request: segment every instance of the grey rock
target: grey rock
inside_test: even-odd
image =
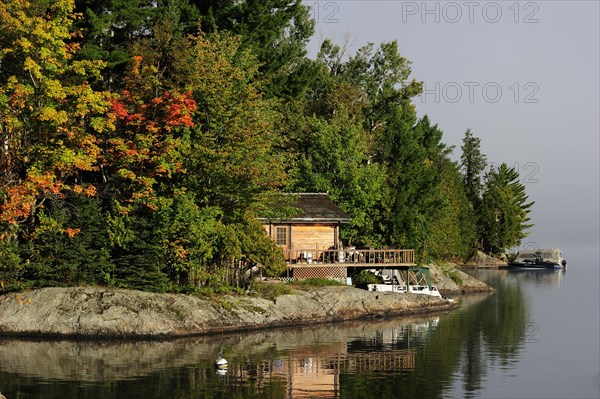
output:
[[[494,289],[483,282],[473,277],[459,269],[458,265],[450,263],[445,265],[444,269],[457,273],[461,281],[460,285],[447,276],[439,266],[434,264],[429,265],[431,277],[434,283],[442,294],[443,295],[450,295],[460,293],[492,292]]]
[[[492,268],[504,266],[507,266],[507,260],[505,254],[501,260],[494,257],[486,254],[481,251],[477,251],[477,253],[470,259],[466,263],[467,266],[479,267],[484,268],[488,267]]]
[[[254,329],[269,327],[356,319],[364,317],[414,314],[447,310],[454,306],[441,299],[420,295],[379,292],[375,293],[349,287],[336,286],[318,288],[279,296],[276,301],[246,296],[226,296],[210,299],[180,294],[160,294],[129,290],[100,287],[47,288],[0,296],[0,335],[21,336],[165,338]]]

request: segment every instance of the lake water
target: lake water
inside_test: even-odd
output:
[[[0,390],[8,399],[41,398],[145,398],[353,398],[600,398],[600,373],[599,278],[597,248],[586,253],[570,253],[567,272],[482,270],[474,272],[497,289],[496,294],[464,296],[458,309],[445,314],[412,319],[384,319],[211,337],[202,337],[163,342],[78,342],[0,339]],[[212,363],[221,349],[229,362],[227,373],[215,370]]]

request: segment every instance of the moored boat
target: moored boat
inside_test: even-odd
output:
[[[368,284],[367,287],[368,291],[377,291],[388,292],[407,293],[406,285],[379,284]],[[410,293],[417,294],[428,295],[436,297],[442,297],[436,286],[431,286],[431,288],[426,285],[409,285],[408,292]]]
[[[515,269],[525,269],[529,270],[542,269],[558,269],[565,268],[567,264],[566,260],[562,257],[562,253],[559,249],[554,248],[550,249],[546,249],[524,250],[519,252],[513,261],[508,262],[508,266]]]

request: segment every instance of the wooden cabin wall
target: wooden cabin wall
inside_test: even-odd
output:
[[[328,224],[279,224],[263,225],[267,234],[274,240],[276,240],[276,235],[277,227],[287,227],[288,231],[288,242],[285,248],[281,248],[290,251],[291,258],[296,258],[301,251],[320,251],[335,247],[338,239],[339,230],[337,224],[332,223]]]
[[[331,224],[327,225],[293,225],[291,229],[291,237],[292,249],[297,251],[304,250],[325,250],[335,245],[335,225]]]

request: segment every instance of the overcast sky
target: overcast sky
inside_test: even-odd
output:
[[[318,1],[305,0],[317,22],[315,36],[309,47],[311,55],[315,55],[322,39],[332,38],[340,45],[349,36],[351,55],[368,42],[376,43],[397,40],[402,55],[412,61],[412,77],[425,83],[425,93],[415,100],[419,115],[427,114],[444,132],[444,143],[455,145],[454,158],[460,157],[460,146],[465,130],[469,127],[482,141],[482,149],[491,164],[505,162],[518,168],[530,198],[536,202],[531,216],[535,226],[523,243],[541,247],[561,247],[565,252],[586,244],[598,251],[600,222],[600,133],[599,30],[600,10],[598,1],[415,1],[378,1],[356,0]]]

